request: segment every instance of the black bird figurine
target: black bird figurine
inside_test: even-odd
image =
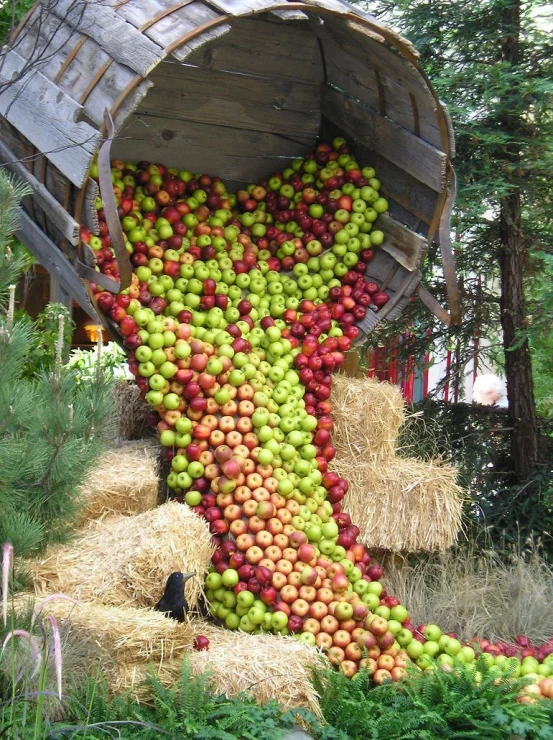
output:
[[[196,574],[194,572],[185,574],[181,572],[174,572],[168,578],[164,593],[162,597],[155,606],[154,609],[166,614],[164,615],[183,623],[188,610],[188,606],[184,592],[185,582]]]

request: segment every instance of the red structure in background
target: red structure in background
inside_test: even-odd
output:
[[[428,393],[428,380],[429,372],[427,368],[431,357],[428,353],[421,364],[425,369],[418,367],[414,357],[409,357],[405,362],[398,362],[399,346],[404,339],[403,335],[393,339],[388,339],[385,345],[369,350],[367,354],[368,376],[383,381],[387,381],[398,386],[407,402],[412,403],[422,400]]]

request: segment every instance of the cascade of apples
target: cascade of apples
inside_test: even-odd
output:
[[[374,168],[358,166],[345,140],[338,137],[276,175],[231,195],[219,178],[171,169],[160,164],[112,162],[113,188],[133,270],[132,287],[116,296],[93,285],[98,305],[117,325],[129,352],[129,366],[144,397],[153,408],[150,421],[157,426],[171,469],[167,481],[174,494],[209,522],[216,550],[205,586],[211,612],[229,628],[248,632],[271,631],[317,645],[349,677],[366,666],[376,682],[403,677],[409,659],[426,669],[435,655],[446,668],[454,659],[474,662],[475,649],[431,625],[417,628],[410,622],[407,609],[381,587],[382,569],[357,540],[360,532],[340,506],[349,484],[329,468],[336,451],[331,443],[331,378],[359,333],[358,325],[369,310],[378,310],[390,297],[366,277],[367,265],[385,236],[374,224],[387,209]],[[99,236],[83,228],[83,239],[93,249],[99,271],[116,279],[119,275],[102,206],[98,200]]]

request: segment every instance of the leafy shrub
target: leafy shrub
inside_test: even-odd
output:
[[[342,731],[352,740],[467,740],[506,740],[513,736],[530,740],[548,740],[553,738],[553,702],[546,700],[530,704],[519,703],[516,697],[529,680],[505,676],[499,681],[497,672],[489,668],[486,660],[480,657],[475,666],[476,673],[466,666],[458,665],[452,673],[437,669],[422,673],[413,668],[409,678],[399,683],[386,683],[368,690],[368,675],[360,673],[352,680],[335,671],[314,675],[315,686],[320,694],[323,713],[333,732]]]

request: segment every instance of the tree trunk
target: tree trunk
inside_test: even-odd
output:
[[[505,354],[505,368],[510,421],[513,430],[511,434],[511,450],[516,476],[519,482],[525,480],[531,475],[538,457],[539,437],[540,431],[535,409],[531,360],[528,341],[519,341],[519,333],[527,327],[523,280],[526,252],[521,230],[521,206],[520,193],[516,192],[502,199],[500,218],[500,234],[501,248],[499,258],[501,274],[501,321]]]
[[[520,190],[513,181],[511,192],[500,200],[500,212],[499,235],[501,244],[499,258],[501,277],[501,319],[510,420],[513,430],[511,436],[511,451],[516,477],[519,482],[528,479],[535,468],[538,457],[540,430],[535,408],[531,359],[528,340],[520,341],[520,335],[527,327],[527,322],[523,278],[527,257],[527,249],[522,231],[521,198]],[[520,0],[515,0],[503,9],[502,48],[502,59],[515,67],[520,65]],[[523,112],[513,106],[501,117],[500,124],[504,131],[510,134],[515,143],[521,129]],[[512,165],[518,162],[520,157],[516,144],[507,149],[505,159]],[[508,90],[509,97],[516,96],[516,90]]]

